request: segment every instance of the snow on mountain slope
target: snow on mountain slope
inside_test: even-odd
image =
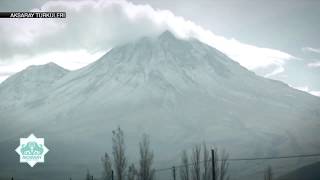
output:
[[[35,66],[35,65],[27,67],[26,69],[8,78],[7,80],[0,84],[0,88],[1,106],[7,106],[26,102],[35,98],[38,98],[49,91],[52,84],[57,80],[64,76],[68,71],[59,66],[54,63],[47,63],[49,64]]]
[[[54,82],[66,75],[69,71],[53,63],[49,63],[42,65],[33,65],[28,67],[20,72],[13,75],[6,80],[0,84],[0,136],[5,139],[11,138],[10,137],[15,134],[9,133],[16,129],[21,129],[16,131],[18,134],[22,128],[24,123],[28,124],[27,126],[31,125],[22,118],[30,111],[24,112],[23,110],[25,106],[29,106],[36,102],[41,102],[44,97],[48,95],[52,89]]]
[[[183,148],[189,148],[194,144],[205,140],[209,143],[224,147],[234,156],[254,156],[290,154],[316,151],[320,149],[320,139],[314,138],[320,136],[320,98],[308,94],[291,88],[282,82],[267,79],[258,76],[244,68],[217,50],[194,39],[186,40],[178,39],[168,31],[156,38],[143,38],[137,41],[114,48],[97,61],[81,69],[67,73],[61,73],[61,78],[54,78],[49,88],[43,88],[41,99],[33,98],[28,98],[28,104],[21,100],[12,111],[0,111],[1,127],[6,127],[1,132],[0,141],[9,141],[32,132],[50,140],[52,150],[48,161],[58,165],[63,161],[66,167],[72,163],[88,163],[95,164],[99,158],[110,146],[110,131],[120,125],[125,131],[127,135],[128,152],[133,158],[136,150],[136,143],[143,132],[150,134],[155,152],[156,161],[175,160]],[[1,83],[0,92],[14,84],[19,84],[19,79],[9,78],[7,82]],[[34,92],[37,86],[33,85],[26,88],[21,88],[21,92]],[[44,76],[48,74],[47,70],[40,73],[36,77]],[[87,148],[81,149],[84,143],[89,148],[91,153],[87,154]],[[60,154],[68,154],[68,157],[59,158]],[[0,93],[0,98],[4,97],[7,93]],[[72,151],[77,148],[77,152]]]

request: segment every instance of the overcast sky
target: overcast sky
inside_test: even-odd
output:
[[[133,0],[129,1],[115,0],[87,1],[56,1],[32,0],[28,1],[10,0],[0,1],[0,11],[67,11],[67,19],[0,19],[0,81],[31,64],[42,64],[52,61],[68,69],[77,69],[95,60],[113,47],[133,40],[143,36],[155,36],[168,29],[178,36],[184,38],[194,37],[220,50],[242,65],[262,76],[280,80],[292,86],[320,96],[320,1],[316,0],[253,0],[160,0]]]

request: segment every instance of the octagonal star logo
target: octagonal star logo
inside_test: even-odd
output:
[[[45,154],[50,150],[44,145],[44,138],[38,138],[34,135],[32,134],[28,136],[30,137],[24,138],[20,138],[20,144],[15,150],[20,156],[20,163],[28,163],[32,168],[35,164],[40,163],[44,163],[44,158]]]

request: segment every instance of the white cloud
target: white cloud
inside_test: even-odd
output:
[[[319,96],[320,98],[320,91],[311,90],[308,86],[296,87],[290,86],[292,87],[301,91],[302,91],[306,92],[315,96]]]
[[[320,91],[311,91],[310,93],[313,95],[318,96],[320,97]]]
[[[318,62],[308,63],[307,66],[313,68],[320,67],[320,61],[316,61]]]
[[[269,78],[269,77],[277,75],[283,72],[284,72],[285,69],[281,66],[277,67],[276,69],[273,69],[275,70],[265,75],[264,76],[264,77]]]
[[[155,9],[148,5],[136,5],[123,0],[106,0],[92,1],[87,0],[83,1],[50,1],[46,3],[39,9],[34,9],[31,11],[67,11],[67,19],[4,19],[0,21],[0,40],[1,44],[0,57],[1,61],[9,63],[17,57],[27,57],[27,59],[44,56],[53,52],[57,52],[61,53],[61,59],[64,52],[67,58],[68,53],[84,50],[91,55],[95,52],[100,52],[118,45],[134,40],[143,36],[156,36],[165,30],[169,30],[181,38],[188,38],[193,37],[218,49],[245,67],[251,70],[273,66],[277,68],[271,73],[279,73],[279,69],[283,71],[283,66],[286,61],[295,58],[291,55],[274,49],[262,48],[240,42],[234,39],[228,39],[222,36],[217,35],[190,21],[178,16],[167,10],[163,10]],[[63,67],[72,67],[72,60],[64,60]],[[79,56],[74,56],[78,61],[82,61],[80,52]],[[34,63],[31,60],[23,60],[28,64]],[[59,61],[56,57],[54,62]]]
[[[319,48],[305,47],[301,49],[303,50],[301,51],[307,52],[320,53],[320,48]]]

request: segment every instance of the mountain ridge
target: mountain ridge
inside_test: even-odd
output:
[[[0,127],[7,127],[0,132],[0,140],[7,141],[29,133],[39,134],[50,140],[52,148],[56,150],[49,152],[53,155],[47,160],[54,163],[86,162],[95,159],[99,159],[110,146],[110,142],[106,140],[112,130],[118,126],[122,127],[127,134],[128,150],[129,157],[133,157],[134,151],[132,142],[137,142],[143,132],[149,134],[154,142],[155,156],[161,160],[172,159],[178,156],[181,150],[201,141],[227,149],[233,156],[248,157],[253,154],[262,156],[269,155],[294,154],[319,150],[319,139],[313,138],[319,135],[320,99],[296,90],[281,82],[267,79],[256,75],[221,53],[217,50],[196,40],[185,40],[177,38],[171,33],[166,32],[156,38],[143,38],[134,42],[114,48],[98,60],[81,69],[67,73],[57,80],[53,82],[51,88],[47,89],[44,96],[17,105],[9,111],[0,107]],[[84,142],[93,153],[87,154],[86,149],[80,149],[76,152],[70,152],[76,147],[80,147]],[[56,159],[62,152],[70,155],[67,160]],[[0,148],[0,152],[6,151]]]
[[[46,64],[40,65],[32,65],[6,79],[5,81],[0,84],[0,97],[2,97],[2,100],[0,104],[5,105],[13,105],[21,102],[30,100],[36,96],[40,96],[44,95],[46,90],[50,89],[53,83],[61,78],[66,75],[69,71],[54,63],[52,62]]]

